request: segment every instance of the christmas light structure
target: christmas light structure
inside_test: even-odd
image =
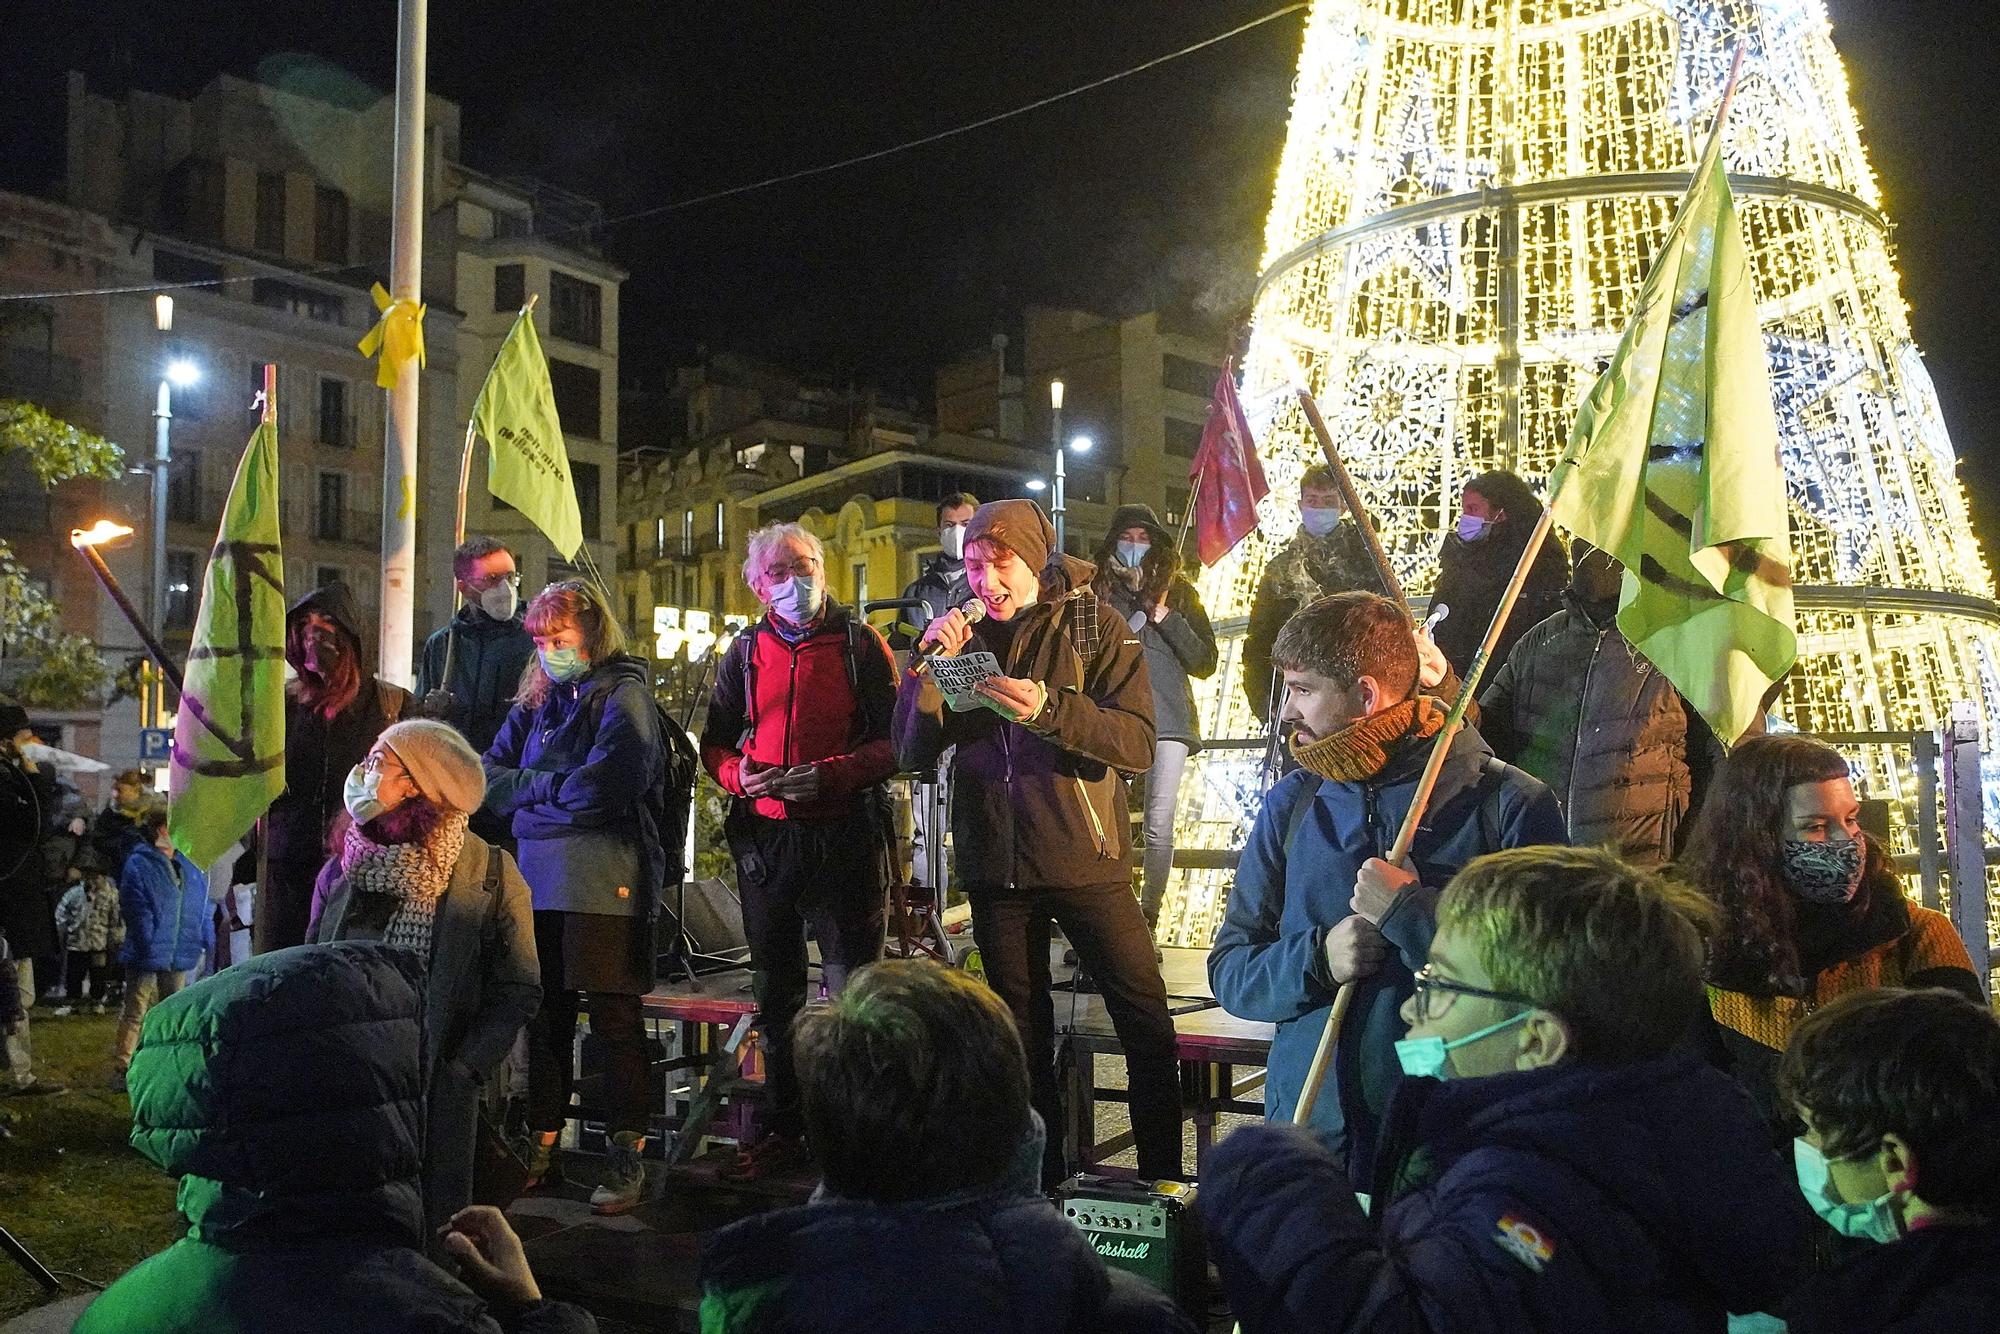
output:
[[[1263,564],[1295,531],[1299,477],[1319,454],[1288,387],[1304,375],[1407,590],[1426,596],[1464,481],[1492,467],[1512,468],[1539,487],[1566,441],[1579,405],[1617,341],[1713,120],[1736,47],[1745,51],[1724,152],[1753,265],[1791,504],[1801,655],[1777,708],[1789,726],[1827,736],[1937,729],[1958,700],[1975,704],[1988,739],[2000,724],[2000,608],[1969,523],[1949,436],[1908,323],[1877,191],[1821,0],[1318,0],[1309,13],[1243,367],[1243,396],[1272,488],[1259,530],[1201,578],[1199,590],[1229,642],[1222,669],[1198,688],[1204,735],[1245,738],[1261,731],[1241,692],[1240,633]],[[1177,830],[1182,848],[1240,849],[1258,807],[1260,755],[1222,748],[1197,755]],[[1911,851],[1918,790],[1909,746],[1848,744],[1865,795],[1890,800],[1896,853]],[[1173,941],[1206,946],[1221,917],[1229,870],[1177,870],[1165,906]],[[1986,841],[2000,828],[2000,746],[1986,746]]]

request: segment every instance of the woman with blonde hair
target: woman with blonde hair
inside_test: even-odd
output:
[[[663,775],[666,758],[648,664],[625,652],[625,638],[601,590],[585,580],[554,582],[531,601],[523,624],[536,645],[510,714],[484,759],[489,786],[486,809],[510,820],[521,871],[531,890],[542,985],[541,1007],[529,1027],[529,1120],[532,1133],[531,1184],[546,1184],[556,1177],[555,1143],[570,1111],[572,1048],[579,999],[604,1050],[611,1149],[608,1180],[592,1197],[600,1213],[623,1213],[639,1203],[644,1185],[642,1154],[648,1121],[647,1065],[639,999],[655,985],[653,915],[667,862],[648,797]]]

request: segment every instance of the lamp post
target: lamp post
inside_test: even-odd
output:
[[[1065,394],[1065,383],[1059,379],[1051,379],[1049,388],[1052,417],[1052,440],[1054,459],[1052,478],[1052,517],[1058,552],[1065,551],[1065,465],[1062,441],[1062,412]]]
[[[151,560],[148,619],[157,632],[164,632],[167,609],[166,538],[169,511],[171,392],[174,387],[188,387],[200,380],[199,366],[185,357],[171,357],[164,363],[156,391],[155,424],[155,447],[151,479],[152,527],[150,538]],[[154,300],[156,329],[164,335],[172,332],[174,300],[170,295],[160,294]]]

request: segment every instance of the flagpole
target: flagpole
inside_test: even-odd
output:
[[[1574,439],[1552,472],[1546,501],[1486,632],[1465,673],[1461,690],[1437,735],[1397,837],[1384,859],[1394,866],[1407,860],[1419,824],[1434,790],[1453,737],[1461,727],[1481,677],[1553,525],[1555,500],[1577,467]],[[1309,1070],[1294,1120],[1302,1125],[1324,1080],[1354,984],[1348,981],[1340,986]],[[1738,46],[1719,106],[1712,136],[1721,134],[1742,65],[1743,48]]]
[[[388,392],[389,420],[384,449],[379,670],[384,679],[407,688],[412,682],[419,414],[419,369],[415,355],[406,355]],[[392,201],[391,282],[393,300],[415,309],[421,302],[422,237],[425,151],[427,0],[399,0]]]
[[[1311,392],[1301,380],[1294,384],[1295,394],[1317,438],[1329,469],[1332,473],[1349,513],[1363,537],[1367,549],[1388,594],[1401,608],[1408,619],[1415,619],[1401,585],[1387,557],[1376,530],[1331,439],[1330,434]]]
[[[259,953],[258,945],[263,936],[261,925],[266,901],[269,869],[267,825],[268,806],[256,819],[255,832],[254,883],[252,892],[251,955]],[[267,362],[263,367],[263,424],[274,429],[277,420],[276,399],[277,365]],[[233,883],[228,890],[231,921],[236,918]]]
[[[1184,551],[1186,537],[1190,531],[1196,506],[1198,502],[1204,474],[1198,471],[1193,478],[1188,499],[1185,503],[1176,545],[1176,552]]]

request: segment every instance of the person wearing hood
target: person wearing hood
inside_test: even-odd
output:
[[[952,492],[935,505],[940,552],[924,565],[917,578],[902,593],[903,598],[922,600],[929,609],[920,624],[928,625],[929,621],[955,607],[963,606],[972,596],[965,571],[963,553],[966,529],[980,503],[976,496],[966,492]]]
[[[312,930],[313,941],[380,940],[413,948],[427,960],[426,1054],[428,1095],[424,1177],[426,1218],[434,1231],[472,1201],[479,1091],[539,1007],[540,985],[528,888],[511,856],[468,830],[469,815],[481,806],[487,786],[480,759],[457,730],[440,720],[409,718],[386,729],[361,765],[349,774],[344,796],[348,820],[340,851],[326,863],[316,886]]]
[[[1703,1062],[1688,1039],[1702,1019],[1704,935],[1714,916],[1698,895],[1598,849],[1523,848],[1485,856],[1465,867],[1443,891],[1427,962],[1402,1010],[1409,1034],[1395,1048],[1403,1072],[1366,1209],[1337,1161],[1309,1136],[1291,1127],[1246,1127],[1210,1153],[1196,1212],[1244,1334],[1307,1329],[1359,1334],[1572,1334],[1577,1331],[1722,1332],[1729,1314],[1771,1311],[1798,1282],[1809,1250],[1790,1174],[1768,1149],[1757,1114],[1739,1086]]]
[[[534,644],[524,626],[515,557],[505,544],[490,536],[475,536],[464,541],[453,553],[454,588],[463,605],[448,624],[431,633],[423,645],[416,675],[416,694],[426,715],[449,723],[463,734],[477,754],[490,746],[508,716],[523,672],[534,655]]]
[[[1793,1138],[1794,1111],[1776,1092],[1777,1065],[1800,1021],[1841,994],[1881,987],[1944,987],[1985,1003],[1968,954],[1948,916],[1908,900],[1882,846],[1859,827],[1860,810],[1845,757],[1822,743],[1795,734],[1750,737],[1734,748],[1720,769],[1675,872],[1717,905],[1723,922],[1713,946],[1709,977],[1716,1059],[1748,1089],[1770,1123],[1774,1145]]]
[[[1782,1309],[1788,1334],[1985,1334],[2000,1311],[2000,1028],[1990,1007],[1946,990],[1879,989],[1842,996],[1801,1021],[1780,1067],[1780,1090],[1806,1127],[1793,1146],[1799,1187],[1816,1215],[1837,1233],[1863,1245],[1846,1247],[1835,1266],[1810,1278]]]
[[[287,613],[286,659],[294,675],[286,684],[285,790],[272,804],[262,824],[267,842],[268,877],[258,885],[252,924],[255,952],[262,953],[305,942],[314,884],[325,859],[332,822],[341,810],[344,781],[386,728],[410,710],[410,693],[365,671],[362,624],[356,602],[346,585],[335,581],[302,597]],[[238,871],[237,881],[247,883],[257,877]]]
[[[205,874],[174,847],[168,835],[168,813],[163,807],[146,811],[139,820],[140,841],[123,865],[118,884],[119,906],[127,932],[119,957],[125,973],[123,1005],[115,1036],[113,1088],[122,1088],[146,1012],[157,1000],[180,991],[204,954],[214,948],[214,919],[209,907]]]
[[[1658,866],[1671,861],[1683,847],[1684,834],[1725,751],[1710,728],[1667,678],[1632,647],[1615,624],[1624,567],[1607,553],[1578,539],[1572,546],[1573,571],[1563,608],[1522,635],[1480,696],[1480,730],[1498,755],[1548,784],[1562,804],[1572,845],[1608,845],[1639,865]]]
[[[1369,1179],[1378,1130],[1397,1077],[1393,1046],[1402,1029],[1397,1015],[1431,942],[1440,887],[1473,858],[1499,849],[1566,841],[1560,808],[1543,783],[1497,759],[1470,723],[1452,736],[1405,867],[1383,860],[1408,811],[1447,711],[1439,700],[1418,690],[1422,675],[1417,636],[1397,604],[1374,594],[1345,592],[1314,602],[1290,621],[1272,649],[1287,686],[1281,720],[1292,728],[1291,750],[1300,767],[1270,788],[1245,846],[1207,965],[1214,996],[1229,1014],[1277,1025],[1266,1070],[1265,1105],[1269,1120],[1290,1120],[1339,986],[1357,986],[1325,1090],[1314,1105],[1309,1128],[1348,1166],[1358,1189]]]
[[[701,740],[702,763],[732,800],[723,828],[735,864],[769,1083],[770,1115],[764,1134],[722,1169],[726,1179],[750,1179],[795,1168],[806,1160],[799,1094],[789,1043],[791,1024],[807,1000],[806,925],[813,925],[826,991],[837,996],[855,970],[879,958],[884,944],[890,852],[886,781],[896,769],[890,734],[896,668],[881,634],[827,596],[822,544],[808,529],[783,522],[751,533],[742,573],[767,613],[733,641],[718,667]]]
[[[1191,678],[1204,680],[1214,673],[1219,657],[1214,633],[1194,585],[1181,574],[1181,555],[1174,539],[1147,505],[1126,505],[1115,511],[1107,534],[1096,555],[1097,573],[1093,588],[1100,600],[1127,623],[1143,648],[1152,687],[1156,736],[1154,762],[1146,776],[1141,906],[1149,932],[1155,934],[1174,852],[1174,822],[1181,782],[1189,756],[1200,748]]]
[[[625,637],[603,591],[585,579],[554,582],[534,598],[523,621],[537,654],[524,670],[512,712],[482,759],[488,780],[484,808],[510,821],[520,871],[531,892],[542,1000],[528,1029],[530,1184],[550,1184],[561,1172],[555,1144],[570,1112],[576,1022],[580,995],[605,1058],[605,1113],[611,1140],[607,1178],[591,1198],[600,1212],[621,1213],[636,1207],[643,1194],[645,1134],[649,1124],[648,1064],[640,1000],[655,984],[654,917],[668,865],[650,795],[664,780],[667,757],[649,664],[625,651]]]
[[[967,529],[966,560],[971,587],[985,613],[974,625],[957,608],[931,622],[918,646],[951,657],[969,649],[993,655],[1001,673],[978,684],[978,704],[964,712],[949,708],[931,673],[922,663],[906,671],[896,699],[894,738],[898,767],[922,770],[953,744],[952,823],[958,870],[972,906],[974,933],[990,982],[1014,1013],[1028,1056],[1034,1106],[1048,1125],[1061,1125],[1049,972],[1049,920],[1056,920],[1100,990],[1126,1056],[1139,1174],[1153,1180],[1181,1175],[1181,1115],[1174,1029],[1153,947],[1133,891],[1126,781],[1152,764],[1155,739],[1152,692],[1144,651],[1126,624],[1092,592],[1093,566],[1059,552],[1050,520],[1024,498],[983,504]],[[1066,1169],[1058,1136],[1050,1136],[1044,1184],[1060,1181]]]
[[[1434,640],[1456,673],[1464,674],[1483,638],[1544,507],[1527,483],[1512,472],[1495,469],[1471,479],[1460,493],[1461,513],[1452,532],[1446,535],[1438,553],[1439,571],[1431,601],[1431,607],[1448,606],[1449,614],[1433,629]],[[1560,543],[1551,534],[1541,547],[1490,659],[1504,663],[1516,642],[1532,628],[1560,609],[1569,578],[1569,562]]]
[[[1133,1274],[1108,1268],[1081,1232],[1037,1189],[1044,1128],[1029,1105],[1025,1057],[1008,1010],[995,994],[970,975],[927,960],[891,960],[862,969],[841,998],[799,1016],[794,1042],[808,1130],[826,1175],[804,1206],[760,1213],[712,1234],[703,1256],[701,1328],[709,1334],[765,1334],[809,1330],[824,1334],[929,1334],[950,1329],[999,1334],[1193,1334],[1194,1326],[1166,1297]],[[912,1274],[949,1280],[911,1282]]]
[[[1271,649],[1284,625],[1301,609],[1324,596],[1351,591],[1388,593],[1359,528],[1351,519],[1331,468],[1318,464],[1304,472],[1300,485],[1300,529],[1265,565],[1254,596],[1243,644],[1243,687],[1253,719],[1271,723],[1282,704],[1280,676],[1271,661]]]
[[[442,1248],[460,1266],[457,1278],[426,1257],[420,1182],[424,1104],[425,962],[416,952],[399,946],[358,942],[290,950],[245,960],[168,998],[150,1012],[130,1072],[133,1149],[178,1180],[177,1206],[187,1234],[117,1279],[77,1319],[75,1334],[250,1334],[278,1330],[338,1330],[346,1334],[591,1334],[596,1321],[577,1307],[543,1300],[517,1239],[497,1210],[472,1209],[451,1220]]]

